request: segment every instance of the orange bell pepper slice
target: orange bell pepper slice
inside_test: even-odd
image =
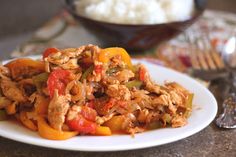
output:
[[[45,66],[44,62],[35,60],[28,58],[19,58],[21,59],[17,59],[10,62],[5,65],[5,66],[9,68],[13,78],[16,78],[23,75],[28,75],[30,73],[37,73],[44,72],[45,70]]]
[[[8,115],[12,115],[16,113],[16,103],[14,102],[10,104],[5,107],[5,109]]]
[[[94,136],[95,135],[105,136],[109,136],[113,133],[111,133],[111,129],[109,127],[103,126],[97,126]]]
[[[22,124],[29,129],[33,131],[37,131],[37,127],[33,122],[32,120],[28,119],[27,115],[25,111],[21,111],[23,112],[20,112],[20,117],[19,117]]]
[[[125,49],[118,47],[112,47],[110,48],[102,49],[98,57],[98,59],[99,61],[104,63],[108,63],[112,57],[119,55],[120,55],[122,59],[127,65],[130,69],[132,69],[132,65],[130,56],[129,55]]]
[[[44,118],[40,116],[39,115],[37,120],[38,122],[38,131],[40,136],[47,139],[52,140],[64,140],[69,139],[77,135],[79,133],[75,131],[59,131],[55,129],[54,129],[50,126],[48,124]]]
[[[112,132],[119,132],[123,131],[123,130],[122,126],[125,119],[124,116],[115,116],[111,118],[111,119],[104,123],[104,125],[110,128]]]
[[[50,102],[49,98],[46,98],[42,96],[38,96],[36,99],[37,103],[35,107],[35,110],[38,115],[42,116],[47,115],[48,110],[48,106]]]

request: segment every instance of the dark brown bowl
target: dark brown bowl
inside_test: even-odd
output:
[[[205,8],[206,4],[206,0],[195,0],[195,11],[192,18],[184,21],[159,24],[149,24],[151,25],[143,24],[138,25],[120,24],[116,24],[105,22],[94,20],[80,15],[76,12],[74,4],[74,0],[66,0],[67,10],[72,14],[75,19],[79,22],[89,31],[95,35],[101,40],[104,47],[119,46],[125,48],[131,52],[141,52],[148,49],[152,48],[156,46],[162,42],[170,39],[184,31],[188,27],[195,22],[198,18],[203,12]]]

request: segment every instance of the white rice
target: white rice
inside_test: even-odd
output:
[[[128,24],[156,24],[169,22],[176,21],[181,21],[190,18],[194,9],[194,0],[78,0],[77,3],[77,11],[85,16],[96,20],[109,22],[113,23]]]

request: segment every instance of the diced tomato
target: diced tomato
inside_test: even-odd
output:
[[[124,101],[120,100],[116,102],[118,103],[117,104],[121,107],[123,107],[123,108],[127,106],[127,101]]]
[[[64,95],[65,93],[65,89],[67,84],[70,80],[71,72],[66,70],[60,69],[56,69],[58,70],[55,70],[50,74],[48,79],[47,81],[47,85],[49,92],[50,97],[52,98],[54,94],[55,89],[57,89],[59,94],[60,95]]]
[[[94,70],[96,74],[100,74],[102,72],[103,66],[101,65],[96,65],[94,68]]]
[[[50,54],[55,53],[59,51],[57,48],[47,48],[43,53],[43,59],[49,56]]]
[[[82,116],[86,119],[90,121],[95,121],[97,114],[96,110],[93,109],[89,107],[85,106],[83,106],[81,112]]]
[[[115,106],[113,105],[119,105],[118,102],[119,101],[113,98],[106,98],[104,99],[99,99],[94,101],[94,108],[97,112],[99,115],[107,115],[112,108]]]
[[[103,108],[104,110],[104,111],[108,112],[114,105],[115,104],[115,100],[116,99],[112,98],[108,101],[109,102],[105,104]]]
[[[140,68],[139,71],[139,78],[142,82],[143,81],[145,80],[146,70],[144,68]]]
[[[88,134],[94,134],[96,131],[97,126],[95,122],[92,122],[86,119],[81,115],[78,115],[75,119],[72,120],[68,120],[67,123],[70,129],[75,130],[73,131],[77,131],[81,133]]]
[[[90,100],[92,101],[87,102],[86,105],[87,106],[93,109],[94,109],[94,100]]]

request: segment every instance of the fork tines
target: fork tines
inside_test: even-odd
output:
[[[224,69],[225,67],[224,63],[220,55],[211,44],[210,38],[209,37],[209,33],[208,36],[206,32],[206,34],[201,33],[199,34],[194,34],[188,35],[187,39],[191,46],[191,50],[190,57],[193,69],[208,71],[211,70],[215,70]]]
[[[224,69],[225,66],[223,61],[222,60],[220,54],[213,50],[205,50],[205,51],[198,49],[197,49],[193,52],[195,53],[191,53],[190,57],[193,69],[202,70],[217,70]]]

